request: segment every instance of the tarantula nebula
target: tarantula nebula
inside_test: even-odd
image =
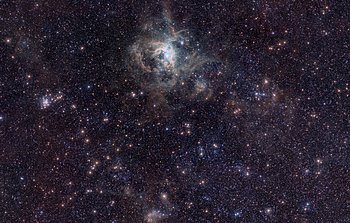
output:
[[[167,92],[175,88],[178,84],[182,84],[188,79],[197,75],[195,71],[199,69],[208,60],[199,54],[199,49],[192,48],[190,42],[190,36],[187,30],[176,31],[172,22],[169,16],[165,16],[165,19],[155,19],[151,22],[145,24],[143,27],[140,35],[130,49],[130,54],[129,67],[136,78],[142,85],[151,90],[158,89]]]

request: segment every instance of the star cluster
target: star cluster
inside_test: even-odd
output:
[[[167,223],[190,222],[350,222],[350,29],[349,2],[345,0],[292,1],[288,0],[231,0],[178,0],[170,1],[88,0],[26,1],[0,0],[0,68],[1,72],[0,81],[0,221],[5,223],[20,222],[104,222],[115,223],[162,222]]]

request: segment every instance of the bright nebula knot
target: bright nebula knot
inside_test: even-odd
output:
[[[164,19],[156,19],[150,23],[146,24],[139,37],[131,47],[130,50],[130,54],[129,67],[136,78],[142,85],[151,90],[160,90],[164,92],[170,91],[180,84],[181,85],[192,77],[196,71],[198,71],[204,63],[208,61],[204,56],[200,55],[198,47],[197,48],[191,47],[189,34],[186,30],[176,31],[174,27],[174,23],[167,17]]]

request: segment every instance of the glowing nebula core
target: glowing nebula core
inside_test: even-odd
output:
[[[130,48],[130,54],[129,67],[140,84],[150,90],[159,90],[166,92],[173,90],[177,85],[182,84],[191,78],[196,70],[200,69],[203,64],[209,60],[207,58],[199,53],[199,49],[191,46],[188,32],[184,30],[176,31],[172,22],[168,15],[161,19],[155,19],[144,26],[141,33],[135,42]]]
[[[158,56],[158,60],[160,60],[162,67],[159,69],[164,69],[170,71],[175,67],[176,59],[176,53],[174,47],[170,44],[172,43],[160,43],[155,46],[157,47],[155,50],[153,55],[152,56],[153,58],[157,58]]]

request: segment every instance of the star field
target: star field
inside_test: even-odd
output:
[[[350,223],[350,3],[345,0],[294,1],[290,0],[205,0],[201,1],[185,0],[164,1],[90,0],[25,1],[3,0],[0,4],[0,152],[0,222],[99,222],[108,223],[247,222],[321,222]]]

